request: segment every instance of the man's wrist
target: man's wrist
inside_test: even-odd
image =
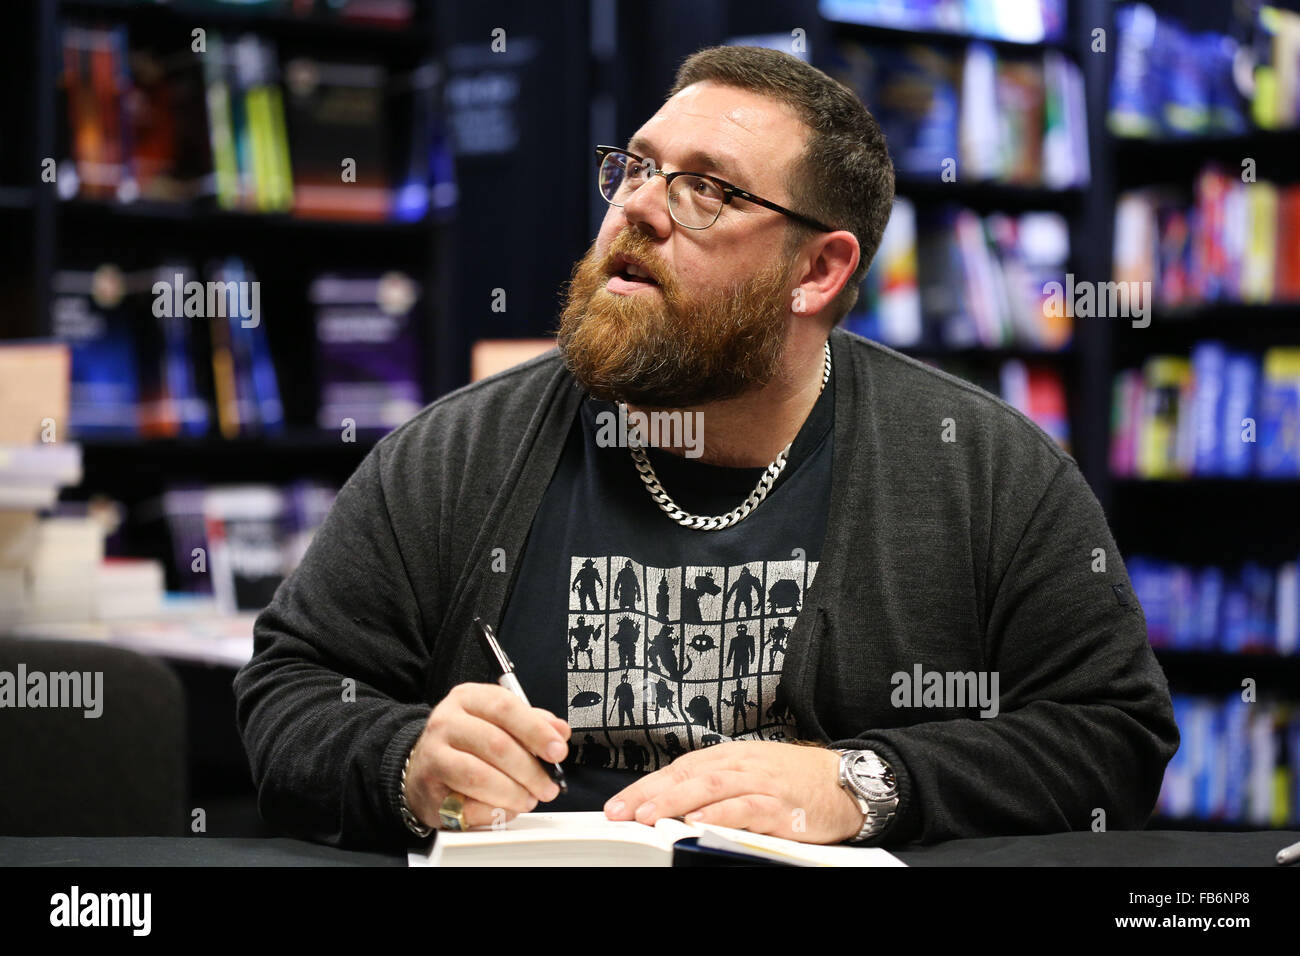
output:
[[[861,814],[859,830],[845,838],[847,842],[862,843],[880,836],[888,830],[896,817],[899,804],[899,789],[893,769],[885,759],[871,749],[849,750],[836,750],[839,757],[838,785],[857,806]]]
[[[407,780],[415,745],[413,744],[405,759],[399,784],[399,806],[403,822],[409,832],[422,839],[426,838],[432,834],[433,828],[422,823],[411,808],[407,796]]]

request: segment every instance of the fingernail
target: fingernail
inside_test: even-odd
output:
[[[547,792],[548,794],[546,798],[548,802],[557,798],[560,792],[559,786],[552,783]]]
[[[537,806],[538,802],[537,798],[530,797],[529,806],[528,808],[530,812]]]
[[[703,812],[698,810],[687,814],[684,819],[694,822],[702,820],[704,816]]]
[[[552,743],[547,747],[546,754],[551,761],[560,761],[565,755],[567,749],[563,743],[557,741]]]
[[[641,805],[636,812],[636,817],[648,817],[652,816],[656,806],[652,802],[648,802]]]
[[[625,808],[625,803],[621,800],[617,800],[607,804],[605,809],[608,814],[616,816],[622,813]]]

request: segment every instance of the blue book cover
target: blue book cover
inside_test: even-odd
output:
[[[70,345],[71,372],[68,437],[137,436],[140,430],[140,404],[137,347],[131,319],[123,303],[125,283],[117,269],[107,265],[93,272],[66,270],[55,274],[51,312],[54,337]]]
[[[1245,638],[1247,650],[1274,652],[1276,647],[1274,620],[1274,597],[1275,571],[1254,562],[1246,562],[1241,571],[1242,586],[1247,596],[1247,620]]]
[[[1223,600],[1221,642],[1218,650],[1228,653],[1238,653],[1244,650],[1249,643],[1251,626],[1250,595],[1240,575],[1232,575],[1226,583]]]
[[[1115,12],[1115,30],[1116,64],[1110,89],[1110,100],[1107,118],[1108,126],[1117,136],[1148,137],[1158,134],[1161,124],[1159,97],[1160,83],[1154,75],[1154,48],[1156,41],[1156,16],[1149,6],[1134,4],[1118,8]]]
[[[1198,577],[1196,593],[1196,629],[1195,650],[1210,651],[1215,649],[1218,639],[1221,608],[1224,588],[1224,571],[1218,566],[1208,566],[1201,569]]]
[[[1223,404],[1224,409],[1222,459],[1222,474],[1231,477],[1243,477],[1252,473],[1255,457],[1254,450],[1258,441],[1258,420],[1256,419],[1256,442],[1247,441],[1247,428],[1242,423],[1247,419],[1255,419],[1257,414],[1256,397],[1259,375],[1258,362],[1252,355],[1230,353],[1226,361]]]
[[[1196,646],[1197,607],[1195,601],[1196,574],[1191,568],[1177,564],[1168,566],[1169,588],[1170,641],[1173,648],[1180,650],[1193,650]]]
[[[1256,454],[1256,472],[1262,477],[1293,477],[1300,474],[1300,348],[1273,348],[1264,354],[1262,378],[1259,387],[1260,399],[1258,446]]]
[[[1215,819],[1221,816],[1226,800],[1227,760],[1225,750],[1225,709],[1217,703],[1207,702],[1203,717],[1205,732],[1205,752],[1201,775],[1198,781],[1196,800],[1196,816],[1201,819]]]
[[[1250,757],[1249,752],[1249,722],[1252,705],[1242,700],[1239,695],[1233,695],[1226,699],[1223,709],[1224,719],[1223,751],[1226,758],[1226,780],[1223,818],[1229,821],[1242,821],[1245,816]]]
[[[1221,433],[1224,417],[1223,393],[1227,351],[1220,342],[1201,342],[1192,350],[1191,357],[1193,380],[1192,414],[1193,418],[1193,474],[1205,476],[1216,476],[1221,473],[1224,454],[1223,446],[1225,437]]]

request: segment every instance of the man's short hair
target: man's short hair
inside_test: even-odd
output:
[[[854,234],[860,246],[860,262],[829,310],[838,325],[857,301],[859,286],[877,250],[891,212],[895,186],[894,171],[879,124],[852,90],[793,55],[764,47],[718,46],[703,49],[687,57],[679,68],[667,99],[694,83],[707,81],[756,93],[790,105],[810,131],[804,151],[788,171],[785,184],[793,210]],[[784,252],[788,259],[817,230],[789,218]]]

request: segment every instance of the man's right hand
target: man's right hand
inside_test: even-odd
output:
[[[495,684],[465,683],[455,686],[432,711],[412,751],[406,785],[407,804],[424,825],[438,827],[440,804],[453,790],[467,797],[463,810],[467,825],[473,827],[507,821],[556,797],[560,791],[539,762],[558,763],[567,755],[570,725],[545,709],[528,706],[507,689]]]

